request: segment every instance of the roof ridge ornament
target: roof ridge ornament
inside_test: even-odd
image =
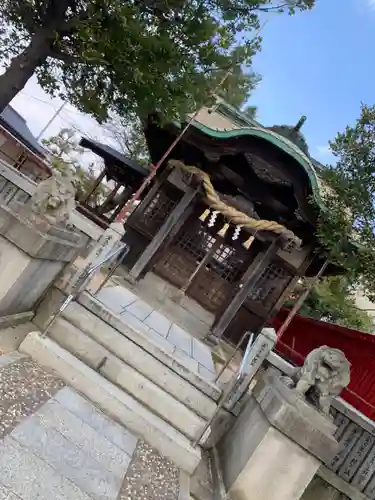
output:
[[[299,132],[306,121],[307,120],[307,116],[303,114],[297,123],[294,128],[294,132],[295,131]]]

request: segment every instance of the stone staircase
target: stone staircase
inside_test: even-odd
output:
[[[112,303],[112,310],[103,302],[86,293],[80,297],[79,302],[72,302],[51,327],[47,338],[43,338],[36,332],[29,334],[21,345],[20,350],[30,355],[42,365],[54,370],[62,379],[100,407],[113,418],[148,442],[190,476],[201,461],[201,450],[191,444],[215,411],[221,391],[214,383],[208,368],[197,370],[198,361],[185,350],[182,354],[174,335],[163,337],[150,328],[143,328],[116,311],[116,299]],[[194,349],[207,348],[198,344]],[[203,362],[202,350],[198,358]]]
[[[189,496],[187,476],[149,444],[130,432],[107,416],[89,401],[53,373],[44,369],[28,357],[15,352],[0,357],[0,389],[1,393],[0,412],[0,498],[10,500],[151,500],[186,500]]]

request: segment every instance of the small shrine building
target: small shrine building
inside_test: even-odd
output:
[[[148,173],[147,169],[134,160],[124,155],[112,147],[108,145],[86,138],[82,138],[79,145],[84,148],[89,149],[95,154],[102,158],[104,166],[90,189],[85,195],[84,199],[79,200],[78,210],[101,227],[106,228],[114,221],[122,209],[129,200],[133,192],[137,188]],[[93,203],[94,194],[103,181],[112,181],[113,188],[109,190],[104,198],[98,206]]]
[[[203,108],[160,169],[153,183],[139,205],[127,220],[124,240],[130,244],[130,251],[124,264],[133,283],[139,284],[153,276],[170,286],[169,310],[182,304],[191,315],[204,311],[207,334],[236,344],[246,330],[257,332],[275,316],[301,276],[315,276],[325,259],[317,250],[318,243],[315,236],[318,213],[322,205],[318,174],[319,164],[310,157],[306,142],[300,130],[304,121],[304,116],[295,126],[265,127],[220,100],[213,108]],[[175,122],[160,127],[156,116],[149,118],[145,132],[152,162],[156,163],[176,138],[185,124]],[[328,265],[326,274],[337,271]]]

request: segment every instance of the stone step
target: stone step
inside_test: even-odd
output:
[[[163,389],[121,360],[96,341],[63,318],[58,318],[51,328],[49,336],[65,349],[133,397],[190,439],[194,439],[205,424],[205,420],[199,416]]]
[[[104,411],[108,415],[131,431],[140,436],[152,445],[164,456],[170,460],[189,475],[193,473],[201,459],[201,454],[199,448],[193,448],[187,438],[128,394],[123,391],[63,348],[50,338],[42,338],[38,332],[31,332],[20,346],[20,351],[30,356],[41,365],[53,370],[63,380],[85,396]]]
[[[123,500],[127,498],[138,500],[146,498],[172,500],[187,500],[182,494],[189,491],[188,476],[151,446],[106,415],[90,401],[48,370],[44,369],[27,355],[13,352],[9,355],[0,357],[0,376],[2,397],[0,419],[0,500],[51,500]]]
[[[216,409],[216,402],[201,390],[189,380],[190,375],[195,378],[197,376],[181,365],[178,366],[184,370],[185,377],[171,367],[179,363],[168,353],[160,352],[160,348],[155,345],[147,338],[143,339],[136,332],[128,333],[128,336],[114,327],[109,321],[120,323],[108,310],[109,322],[105,321],[78,303],[72,302],[63,313],[64,318],[117,357],[136,370],[201,417],[208,420]],[[137,337],[138,343],[132,340]],[[139,345],[142,339],[143,345]]]
[[[111,326],[117,331],[157,359],[204,394],[215,401],[219,400],[222,393],[221,389],[213,382],[199,373],[192,370],[190,365],[191,364],[176,356],[169,350],[167,345],[162,346],[158,343],[154,342],[150,336],[150,332],[145,331],[144,333],[140,330],[127,323],[118,315],[88,293],[83,293],[78,300],[81,305],[95,316],[91,323],[97,322],[96,318],[100,318],[105,323]],[[83,327],[76,325],[85,332],[89,327],[84,328],[88,319],[84,318]],[[90,330],[92,329],[92,325],[90,325]]]

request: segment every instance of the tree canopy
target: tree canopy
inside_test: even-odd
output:
[[[142,116],[152,111],[158,111],[171,118],[196,108],[206,100],[210,90],[220,79],[221,72],[233,67],[233,78],[242,79],[241,92],[245,98],[253,76],[242,72],[242,68],[250,66],[253,55],[260,47],[261,37],[252,38],[261,24],[259,16],[271,12],[290,12],[312,8],[315,0],[119,0],[2,0],[0,7],[0,57],[7,70],[0,77],[0,112],[23,87],[35,72],[44,90],[68,101],[82,111],[91,114],[100,121],[106,120],[110,109],[121,116],[133,113]]]
[[[300,315],[330,322],[351,328],[366,332],[373,332],[373,320],[368,313],[357,308],[355,303],[354,286],[346,277],[340,276],[336,276],[323,279],[313,289],[299,311]],[[286,303],[286,307],[293,305],[298,295],[298,291],[303,292],[303,286],[301,289],[296,291],[292,299]]]
[[[94,185],[96,178],[94,166],[93,162],[83,167],[82,156],[85,150],[79,144],[79,140],[76,133],[73,129],[62,128],[57,135],[42,140],[43,144],[49,152],[52,169],[56,170],[61,173],[63,173],[68,170],[74,172],[77,181],[76,196],[77,200],[82,200]],[[105,188],[102,184],[96,190],[91,201],[95,205],[99,204],[103,199],[105,192]]]
[[[144,132],[144,129],[141,120],[135,115],[124,118],[117,115],[112,115],[105,125],[104,128],[110,139],[116,143],[116,148],[125,155],[135,160],[140,164],[146,167],[148,166],[150,162],[149,153]]]
[[[362,105],[360,116],[353,126],[347,126],[344,132],[337,134],[336,138],[330,143],[331,150],[336,159],[336,163],[323,168],[319,173],[325,185],[323,192],[323,200],[325,207],[321,214],[317,234],[322,245],[326,250],[331,260],[346,269],[345,275],[350,284],[361,284],[364,294],[371,299],[375,299],[375,106],[368,106]]]

